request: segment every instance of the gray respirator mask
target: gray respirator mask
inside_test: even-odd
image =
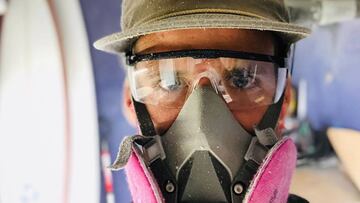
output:
[[[283,94],[278,102],[270,106],[259,124],[254,127],[254,135],[247,132],[235,118],[222,97],[212,85],[195,87],[187,99],[176,119],[168,130],[161,135],[157,135],[145,105],[134,100],[134,104],[140,125],[142,135],[125,138],[120,148],[119,155],[112,168],[116,170],[125,166],[134,151],[140,161],[146,177],[151,183],[157,202],[177,203],[184,202],[191,202],[224,203],[229,202],[238,203],[243,202],[260,167],[275,144],[279,141],[274,131],[280,112],[283,101]]]

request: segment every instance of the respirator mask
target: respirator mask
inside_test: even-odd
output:
[[[296,161],[296,149],[292,141],[286,138],[280,139],[275,132],[276,125],[282,106],[287,77],[287,70],[284,59],[280,57],[244,52],[221,50],[187,50],[140,55],[127,53],[128,77],[135,107],[142,135],[128,137],[122,142],[117,160],[112,167],[115,169],[126,168],[130,188],[134,202],[165,202],[169,203],[196,202],[218,203],[223,202],[286,202],[291,177]],[[169,129],[161,135],[157,134],[145,105],[153,105],[165,109],[178,109],[179,114]],[[246,131],[234,116],[234,112],[258,108],[268,107],[261,121],[254,127],[253,134]]]

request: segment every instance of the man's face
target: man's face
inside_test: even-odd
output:
[[[178,30],[156,33],[143,36],[137,41],[134,47],[134,52],[140,54],[154,53],[178,50],[201,49],[214,49],[240,51],[263,54],[270,55],[274,55],[275,50],[274,45],[274,36],[269,32],[256,31],[233,29],[189,29],[185,30]],[[161,134],[168,129],[175,120],[181,109],[167,108],[159,106],[146,104],[146,105],[158,133]],[[268,107],[269,106],[261,106],[261,107],[237,110],[231,110],[235,118],[247,131],[252,132],[253,130],[253,126],[259,123]],[[200,80],[200,85],[209,85],[210,82],[206,79]]]

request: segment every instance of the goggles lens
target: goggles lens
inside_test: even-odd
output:
[[[193,90],[199,85],[212,85],[215,90],[221,95],[228,104],[229,108],[233,110],[241,109],[254,108],[275,103],[279,100],[285,88],[287,73],[287,68],[280,68],[276,63],[247,59],[231,58],[227,57],[209,58],[177,57],[179,58],[172,58],[145,60],[134,63],[134,66],[128,69],[128,76],[130,83],[131,90],[135,100],[146,104],[162,106],[168,108],[182,108],[186,100]]]

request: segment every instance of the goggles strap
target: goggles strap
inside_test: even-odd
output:
[[[135,101],[135,100],[132,96],[132,99],[136,114],[138,119],[141,132],[143,136],[154,136],[157,134],[155,130],[154,125],[153,123],[146,107],[145,104]]]

